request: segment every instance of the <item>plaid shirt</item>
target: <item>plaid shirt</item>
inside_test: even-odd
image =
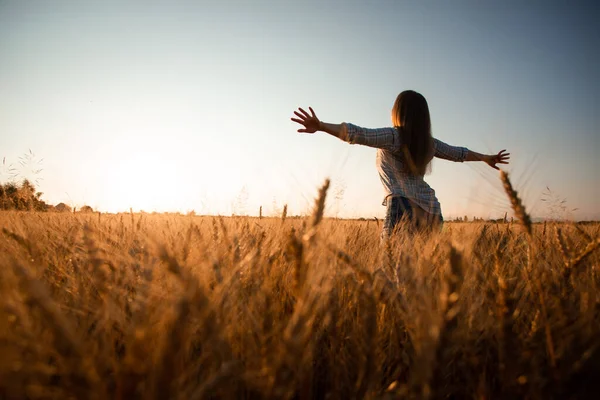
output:
[[[352,144],[361,144],[378,149],[376,160],[378,172],[386,194],[383,201],[383,205],[387,205],[387,199],[391,196],[403,196],[413,201],[424,210],[435,215],[441,215],[441,207],[433,189],[425,182],[422,175],[412,175],[405,163],[401,150],[401,140],[398,130],[394,127],[374,129],[367,129],[348,123],[344,123],[341,128],[346,130],[347,141]],[[468,148],[451,146],[434,138],[433,143],[435,157],[457,162],[464,162],[468,152]]]

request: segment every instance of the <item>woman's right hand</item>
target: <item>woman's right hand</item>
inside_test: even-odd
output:
[[[491,167],[497,170],[499,170],[498,166],[495,164],[508,164],[509,162],[510,157],[510,153],[506,153],[506,150],[501,150],[498,154],[490,155],[485,156],[484,160],[483,161],[485,162]]]
[[[300,111],[294,111],[294,114],[299,118],[291,118],[291,120],[300,124],[304,126],[304,129],[298,129],[298,132],[303,133],[314,133],[321,129],[321,121],[320,121],[311,107],[309,108],[311,115],[301,108],[297,109]]]

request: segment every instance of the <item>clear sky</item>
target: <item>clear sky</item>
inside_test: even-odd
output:
[[[323,121],[349,122],[368,127],[390,126],[390,110],[398,93],[406,89],[418,90],[429,100],[434,136],[451,144],[465,146],[479,152],[511,151],[512,163],[506,168],[535,217],[547,214],[547,203],[540,200],[547,185],[558,199],[566,198],[571,219],[600,218],[599,160],[600,142],[600,10],[597,2],[533,1],[313,1],[0,1],[0,156],[14,163],[30,148],[42,163],[39,186],[47,203],[88,204],[100,210],[188,211],[216,214],[257,214],[261,204],[265,213],[274,213],[289,203],[289,214],[307,213],[319,186],[327,176],[332,179],[328,214],[344,217],[383,217],[385,210],[381,205],[383,191],[375,166],[375,150],[347,144],[325,134],[301,135],[290,118],[295,108],[312,106]],[[436,191],[446,218],[464,215],[495,218],[510,209],[495,171],[480,163],[457,164],[437,159],[426,179]]]

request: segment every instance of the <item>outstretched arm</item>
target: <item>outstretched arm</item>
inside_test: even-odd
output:
[[[299,111],[294,111],[294,114],[299,118],[291,118],[291,120],[304,126],[303,130],[298,128],[298,132],[311,134],[319,131],[323,131],[342,140],[347,141],[347,133],[346,129],[343,129],[342,124],[337,124],[327,123],[319,120],[311,106],[309,109],[311,113],[310,116],[306,111],[299,107]]]
[[[510,153],[506,153],[506,150],[502,150],[498,154],[488,155],[478,153],[463,147],[458,147],[449,145],[437,139],[434,139],[434,152],[435,157],[457,162],[470,161],[482,161],[487,163],[491,167],[495,169],[499,169],[495,164],[507,164],[510,157]]]
[[[482,154],[469,150],[466,156],[465,161],[482,161],[486,163],[491,167],[497,170],[500,170],[496,164],[507,164],[510,157],[510,153],[506,153],[505,149],[498,152],[500,153],[489,155]]]
[[[398,131],[394,128],[367,129],[348,123],[336,124],[326,123],[318,119],[313,109],[309,107],[311,115],[301,108],[293,113],[298,117],[290,119],[304,126],[298,132],[311,134],[318,131],[322,131],[338,138],[352,144],[359,144],[371,147],[391,150],[399,148],[399,138]]]

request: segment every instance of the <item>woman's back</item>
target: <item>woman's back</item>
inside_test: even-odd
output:
[[[398,129],[393,127],[374,129],[369,129],[345,122],[344,127],[350,143],[364,145],[378,148],[376,160],[376,164],[385,193],[383,205],[387,205],[387,199],[391,196],[400,196],[408,198],[426,212],[436,215],[441,215],[441,208],[434,191],[424,180],[422,174],[414,173],[409,163],[406,153],[403,149],[405,144]],[[452,146],[433,138],[433,155],[436,157],[458,162],[464,161],[468,152],[468,148]]]
[[[431,134],[431,124],[427,102],[423,96],[416,92],[408,90],[399,94],[392,110],[392,127],[376,129],[367,129],[348,123],[334,124],[323,122],[317,117],[313,109],[309,108],[310,114],[301,108],[293,113],[297,116],[291,120],[305,126],[297,132],[308,133],[323,131],[349,143],[364,145],[378,149],[376,159],[378,172],[385,191],[384,205],[387,205],[386,217],[382,234],[384,238],[388,236],[401,219],[409,219],[417,229],[422,229],[421,220],[427,226],[436,225],[443,220],[440,205],[433,189],[424,181],[423,177],[432,158],[436,157],[457,162],[470,161],[483,161],[493,168],[499,169],[496,164],[508,164],[509,154],[503,150],[496,154],[486,155],[471,151],[463,147],[454,147],[433,138]]]

